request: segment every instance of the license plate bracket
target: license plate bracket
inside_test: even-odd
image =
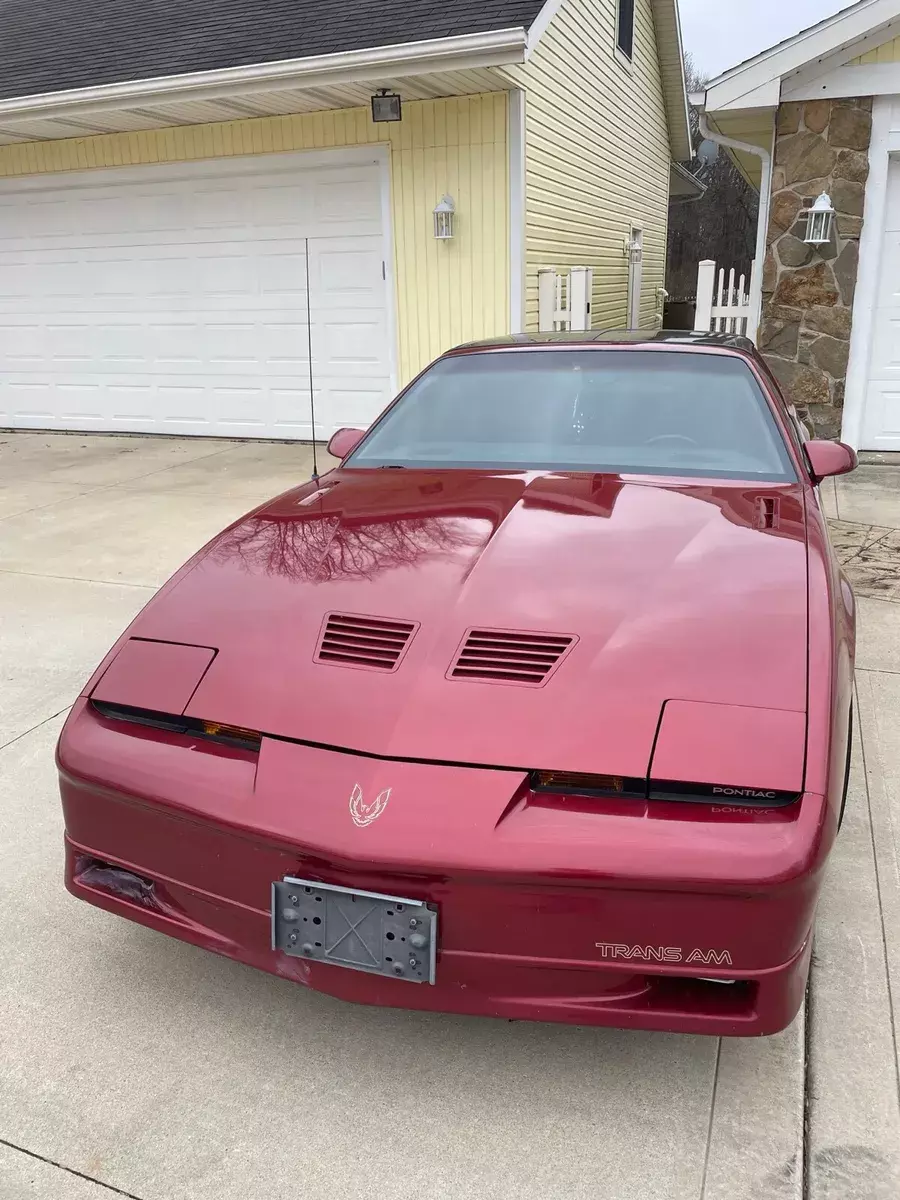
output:
[[[424,901],[344,888],[315,881],[287,877],[272,884],[272,947],[290,955],[411,982],[435,984],[437,915]]]

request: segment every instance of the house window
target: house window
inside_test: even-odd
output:
[[[634,45],[634,34],[635,0],[617,0],[617,20],[616,37],[618,50],[631,61],[633,57]]]

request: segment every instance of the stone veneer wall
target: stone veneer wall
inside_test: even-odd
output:
[[[872,98],[782,104],[778,112],[772,201],[763,282],[763,316],[758,343],[768,363],[800,415],[820,436],[839,437],[849,350],[849,344],[869,162]],[[831,244],[819,247],[805,245],[806,218],[799,215],[824,191],[830,195],[837,214]]]

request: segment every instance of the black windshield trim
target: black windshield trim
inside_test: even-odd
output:
[[[396,459],[380,461],[375,459],[356,464],[348,459],[340,467],[358,470],[382,470],[388,467],[409,470],[438,471],[479,471],[510,474],[547,473],[555,474],[610,475],[631,478],[661,479],[672,478],[706,479],[748,484],[765,483],[785,485],[798,482],[796,474],[759,473],[666,467],[657,471],[646,467],[625,467],[613,464],[574,463],[563,465],[558,463],[494,461],[458,461],[417,459],[399,463]]]

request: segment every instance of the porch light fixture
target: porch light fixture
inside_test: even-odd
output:
[[[381,89],[371,97],[372,122],[387,122],[398,121],[402,120],[401,99],[399,94],[389,92],[385,89]]]
[[[807,232],[804,240],[806,244],[815,245],[824,245],[830,243],[835,215],[835,211],[830,196],[824,191],[817,199],[811,209],[806,210],[807,222]]]
[[[453,223],[454,225],[455,204],[453,198],[448,195],[444,195],[439,203],[433,210],[434,222],[434,237],[439,240],[448,240],[453,238],[454,234]]]

